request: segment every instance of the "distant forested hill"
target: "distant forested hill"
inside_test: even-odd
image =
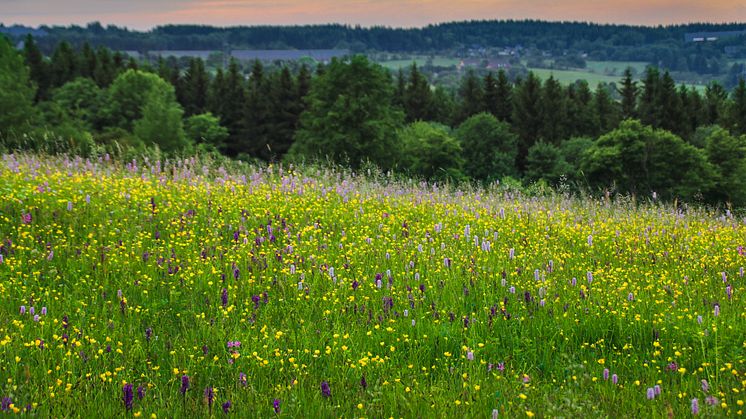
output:
[[[745,44],[743,36],[720,39],[716,42],[685,43],[686,33],[744,31],[746,24],[695,24],[651,27],[620,25],[607,25],[577,22],[551,22],[528,20],[518,21],[507,20],[503,21],[471,21],[447,23],[411,29],[349,26],[336,24],[300,26],[246,26],[225,28],[194,25],[172,25],[160,26],[146,32],[134,31],[119,27],[92,23],[84,27],[78,26],[37,28],[47,34],[44,40],[39,40],[41,48],[51,50],[59,40],[66,40],[74,45],[86,42],[123,50],[204,49],[241,48],[268,49],[321,49],[342,47],[357,50],[373,50],[399,52],[421,52],[478,47],[531,47],[551,51],[572,50],[581,51],[600,58],[621,60],[636,59],[648,61],[652,54],[669,54],[672,49],[690,49],[695,52],[705,49],[722,50],[725,45],[736,46]],[[10,32],[10,27],[0,27],[0,31]],[[18,35],[19,31],[17,25],[12,33]]]

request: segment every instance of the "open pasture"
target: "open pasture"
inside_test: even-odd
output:
[[[654,203],[569,198],[559,195],[529,197],[495,186],[487,190],[457,189],[321,169],[257,168],[239,164],[226,168],[197,160],[121,163],[5,154],[0,162],[0,393],[4,412],[30,412],[41,417],[200,417],[230,415],[250,417],[480,417],[563,416],[567,417],[739,415],[746,399],[745,219],[739,217]]]

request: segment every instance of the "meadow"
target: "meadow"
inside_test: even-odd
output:
[[[100,159],[3,155],[0,166],[0,394],[3,412],[29,413],[41,417],[202,417],[232,415],[243,417],[677,417],[742,415],[746,398],[745,218],[731,214],[659,203],[651,198],[570,197],[556,192],[530,196],[497,184],[484,188],[426,184],[375,173],[357,174],[342,170],[227,164],[197,159],[119,163]]]

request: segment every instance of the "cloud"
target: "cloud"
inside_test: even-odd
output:
[[[277,0],[0,0],[0,19],[3,23],[54,24],[86,23],[94,20],[142,29],[165,23],[197,23],[223,25],[328,23],[333,22],[368,25],[407,26],[419,26],[443,21],[477,19],[515,19],[532,18],[550,20],[570,20],[646,24],[665,24],[695,21],[746,21],[746,4],[740,0],[712,0],[708,2],[689,0],[631,0],[625,1],[546,0]]]

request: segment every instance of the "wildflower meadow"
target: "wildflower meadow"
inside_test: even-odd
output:
[[[496,184],[486,187],[457,187],[400,180],[378,173],[361,175],[342,170],[218,163],[200,159],[122,162],[22,155],[2,155],[0,178],[0,412],[43,417],[481,417],[673,417],[742,415],[746,398],[746,219],[729,212],[662,204],[653,199],[574,198],[557,193],[527,195]]]

